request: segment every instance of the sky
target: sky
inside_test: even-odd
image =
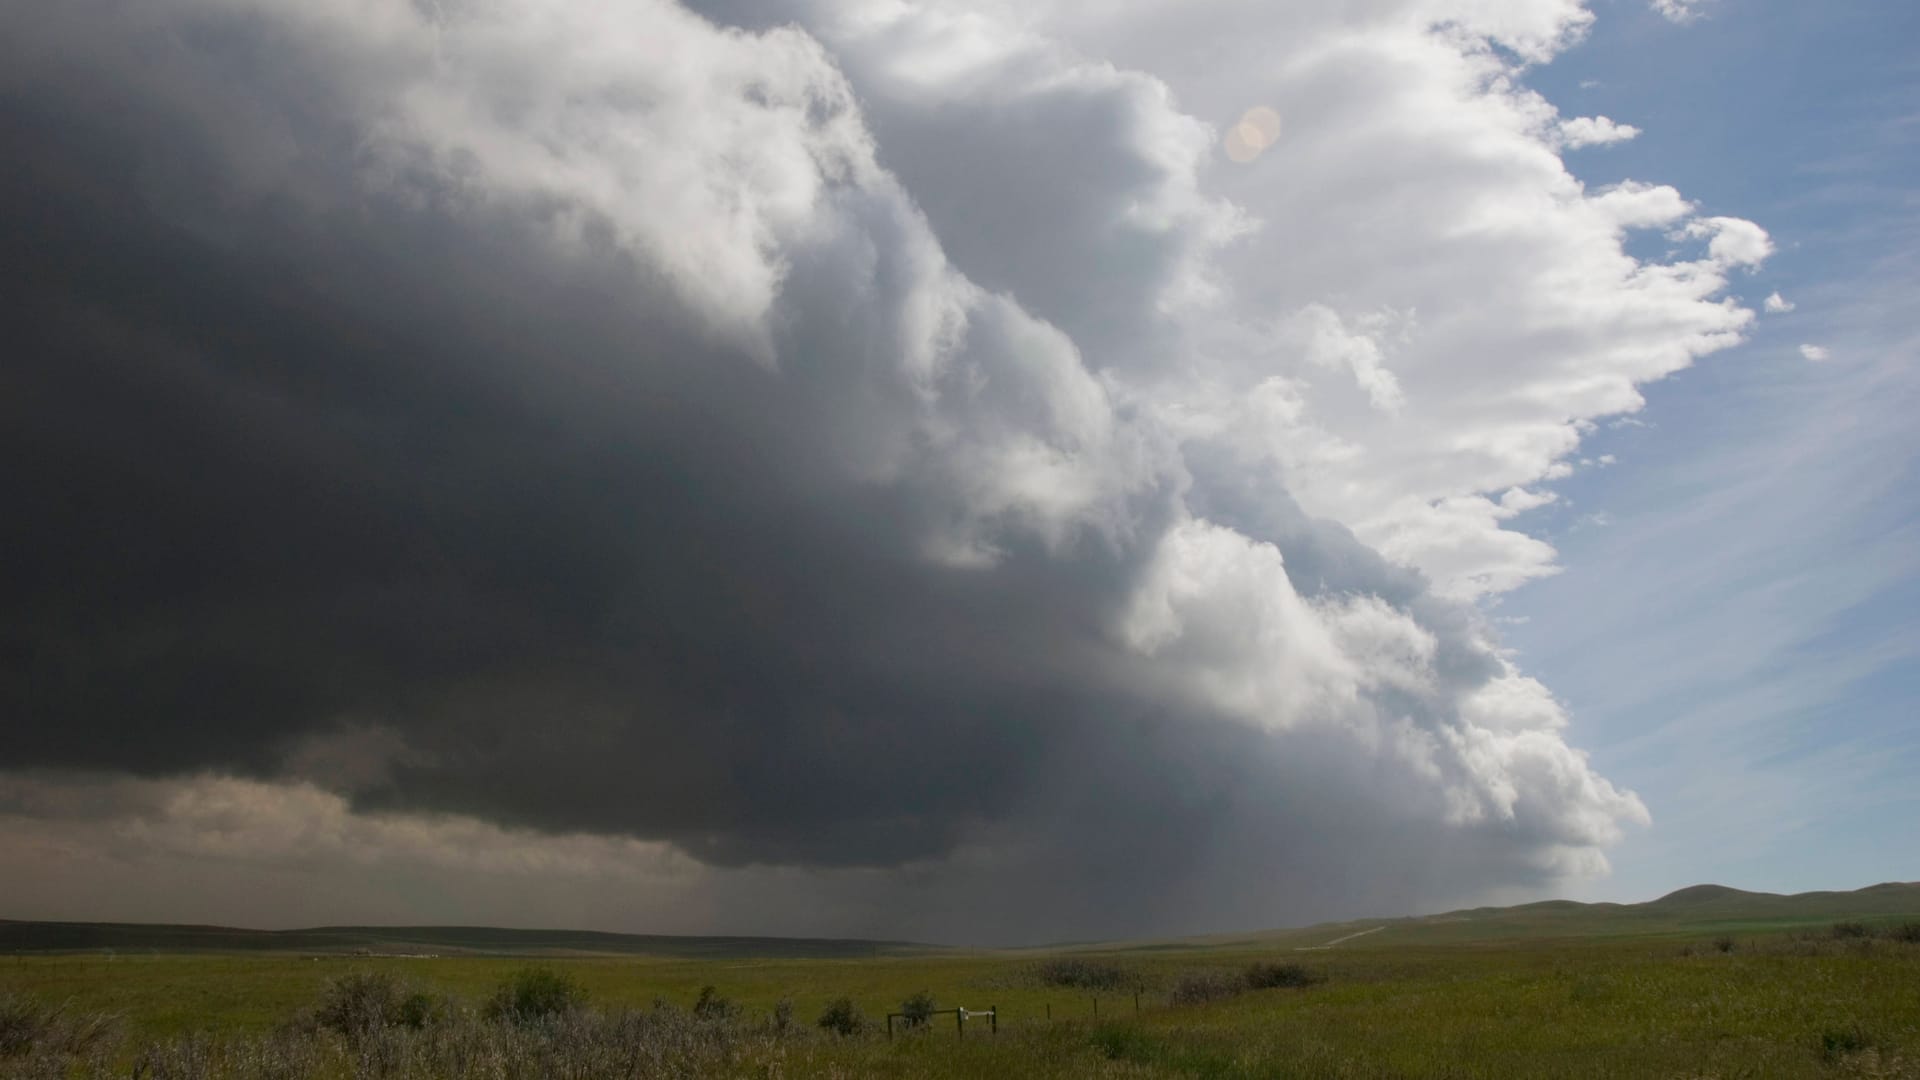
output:
[[[1657,20],[1602,20],[1587,43],[1533,81],[1545,92],[1621,118],[1646,118],[1644,134],[1584,169],[1598,182],[1656,169],[1694,197],[1747,212],[1766,226],[1779,250],[1737,293],[1764,314],[1748,343],[1649,389],[1641,426],[1609,431],[1589,447],[1618,461],[1566,488],[1560,519],[1536,523],[1560,549],[1563,573],[1508,597],[1506,610],[1529,621],[1504,636],[1577,717],[1596,764],[1646,798],[1659,823],[1613,851],[1614,875],[1575,891],[1591,898],[1640,899],[1689,876],[1781,892],[1853,886],[1912,877],[1920,842],[1903,823],[1920,812],[1917,710],[1920,509],[1915,500],[1914,365],[1920,325],[1907,300],[1920,280],[1920,207],[1911,178],[1920,168],[1920,12],[1877,4],[1727,4],[1709,8],[1680,35],[1664,34]]]
[[[1914,878],[1920,577],[1915,290],[1920,284],[1920,16],[1896,5],[1755,0],[1049,0],[1045,2],[388,0],[75,0],[49,10],[0,5],[0,450],[0,917],[296,925],[434,923],[878,937],[995,945],[1246,929],[1560,896],[1637,901],[1701,881],[1780,891]]]

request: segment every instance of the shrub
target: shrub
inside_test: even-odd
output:
[[[1060,957],[1041,962],[1034,970],[1035,979],[1043,985],[1095,990],[1116,990],[1136,986],[1139,980],[1124,967],[1114,963],[1095,961],[1077,957]]]
[[[1256,962],[1245,971],[1245,979],[1248,986],[1253,989],[1286,988],[1299,988],[1311,985],[1320,980],[1308,969],[1302,965],[1294,963],[1278,963]]]
[[[858,1010],[850,997],[841,997],[830,1003],[818,1019],[817,1025],[821,1028],[842,1036],[850,1036],[860,1034],[867,1026],[866,1018]]]
[[[389,972],[354,972],[332,979],[325,987],[311,1017],[319,1026],[337,1031],[353,1040],[387,1027],[422,1028],[444,1017],[446,1008],[443,1002],[424,992],[410,989]]]
[[[67,1073],[40,1071],[19,1076],[18,1080],[52,1080],[56,1076],[160,1080],[426,1080],[461,1077],[525,1078],[681,1078],[746,1075],[752,1062],[780,1062],[781,1049],[770,1033],[743,1025],[706,1023],[683,1008],[607,1011],[583,1007],[530,1025],[495,1023],[463,1010],[422,1034],[390,1026],[350,1046],[316,1028],[287,1030],[264,1037],[203,1032],[144,1045],[117,1067]],[[8,1062],[0,1062],[0,1076],[14,1077]]]
[[[1869,1048],[1871,1040],[1857,1027],[1839,1029],[1830,1029],[1820,1034],[1823,1055],[1831,1059],[1861,1052]]]
[[[1833,924],[1831,930],[1832,936],[1839,939],[1859,939],[1869,937],[1872,929],[1866,924],[1858,921],[1843,921]]]
[[[1890,928],[1888,933],[1893,940],[1905,943],[1920,944],[1920,922],[1905,922]]]
[[[1733,952],[1736,947],[1736,940],[1730,936],[1723,936],[1714,939],[1713,944],[1714,949],[1719,952],[1724,954]]]
[[[709,985],[702,988],[692,1010],[694,1015],[700,1019],[712,1021],[729,1021],[737,1015],[738,1008],[732,1001],[718,994],[714,986]]]
[[[21,996],[0,993],[0,1058],[22,1056],[31,1053],[78,1056],[103,1048],[117,1036],[118,1019],[110,1013],[75,1014],[63,1006],[53,1006]]]
[[[397,1018],[398,1026],[417,1030],[445,1020],[451,1011],[446,999],[421,991],[412,991],[401,999]]]
[[[1190,972],[1180,977],[1169,996],[1174,1005],[1190,1005],[1204,1003],[1237,995],[1248,987],[1244,978],[1222,971],[1210,969]]]
[[[570,976],[546,968],[529,968],[516,973],[498,987],[485,1009],[487,1019],[520,1023],[536,1023],[575,1012],[586,1004],[586,991]]]
[[[771,1017],[772,1027],[776,1033],[784,1034],[792,1030],[794,1005],[790,998],[782,998],[774,1006]]]
[[[50,1024],[53,1010],[29,999],[9,995],[0,998],[0,1057],[10,1057],[24,1054],[38,1043]]]
[[[900,1011],[905,1026],[910,1029],[927,1025],[936,1006],[935,1000],[929,991],[922,990],[901,1001]]]

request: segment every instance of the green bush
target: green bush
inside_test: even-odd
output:
[[[850,997],[841,997],[830,1003],[817,1020],[817,1025],[821,1028],[842,1036],[851,1036],[860,1034],[867,1028],[866,1016],[859,1012]]]
[[[1913,944],[1920,944],[1920,922],[1905,922],[1894,926],[1889,929],[1889,937],[1896,941]]]
[[[1713,944],[1714,949],[1721,953],[1732,953],[1736,947],[1736,940],[1730,936],[1723,936],[1714,939]]]
[[[695,1016],[705,1020],[718,1021],[729,1021],[737,1015],[738,1008],[732,1001],[718,994],[714,986],[709,985],[702,988],[692,1010]]]
[[[570,976],[547,968],[528,968],[517,972],[499,986],[485,1008],[484,1014],[488,1019],[518,1023],[536,1023],[572,1013],[585,1006],[587,998],[585,990]]]
[[[447,1009],[443,1001],[422,991],[411,989],[389,972],[352,972],[328,981],[312,1014],[313,1021],[322,1027],[336,1031],[354,1040],[389,1027],[422,1028],[445,1017]]]
[[[936,1007],[935,999],[930,992],[923,990],[908,997],[901,1002],[900,1011],[905,1026],[910,1029],[924,1026],[929,1022]]]
[[[1857,921],[1843,921],[1833,924],[1831,930],[1832,936],[1838,939],[1862,939],[1871,936],[1872,930],[1867,924]]]
[[[1872,1041],[1857,1027],[1825,1030],[1820,1036],[1823,1054],[1826,1058],[1833,1059],[1861,1052],[1869,1048]]]
[[[1306,966],[1295,963],[1256,962],[1245,971],[1246,984],[1252,989],[1287,988],[1299,988],[1311,985],[1319,980]]]

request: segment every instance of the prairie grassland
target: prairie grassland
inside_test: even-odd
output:
[[[496,987],[529,960],[489,958],[396,959],[229,956],[14,957],[0,960],[0,996],[63,1006],[65,1016],[119,1016],[121,1035],[69,1056],[23,1052],[0,1057],[0,1075],[124,1075],[144,1061],[147,1076],[660,1076],[1749,1077],[1920,1077],[1920,944],[1883,933],[1856,936],[1806,933],[1754,937],[1396,946],[1375,933],[1364,948],[1303,952],[1290,947],[1177,949],[1073,955],[1108,968],[1122,989],[1101,991],[1096,1021],[1092,992],[1043,983],[1039,954],[991,953],[838,960],[539,960],[583,988],[592,1011],[530,1028],[486,1022],[480,1009]],[[417,1030],[395,1027],[358,1040],[293,1022],[344,972],[381,971],[447,1002],[444,1018]],[[1170,1006],[1184,977],[1278,961],[1306,968],[1311,985],[1247,991],[1192,1006]],[[1000,1008],[1000,1034],[975,1021],[959,1041],[951,1017],[889,1042],[876,1022],[918,990],[930,990],[941,1007]],[[862,1035],[839,1038],[812,1024],[831,1000],[845,996],[877,1024]],[[718,1019],[691,1011],[705,985],[734,1005]],[[793,1024],[783,1032],[773,1020],[780,1001],[790,1000]],[[1138,1016],[1128,984],[1143,987]]]

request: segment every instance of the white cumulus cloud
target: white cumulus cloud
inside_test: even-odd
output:
[[[1559,129],[1562,144],[1570,148],[1614,144],[1629,141],[1642,133],[1636,126],[1618,123],[1605,116],[1570,118],[1561,122]]]
[[[1708,0],[1649,0],[1649,6],[1656,12],[1670,21],[1681,24],[1690,23],[1702,17],[1702,11]]]

